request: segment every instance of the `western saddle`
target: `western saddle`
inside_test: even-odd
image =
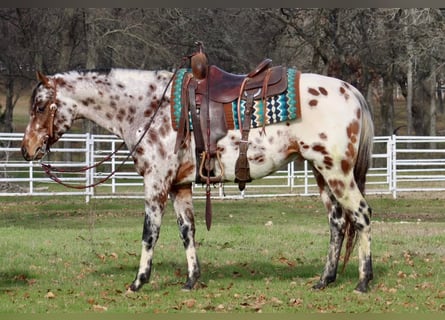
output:
[[[238,117],[241,133],[239,148],[239,154],[235,167],[235,180],[238,184],[240,191],[244,190],[246,183],[251,181],[249,165],[247,154],[249,134],[254,101],[263,99],[263,108],[266,108],[266,99],[284,92],[287,88],[287,72],[285,67],[279,66],[271,66],[272,59],[266,59],[250,72],[244,75],[228,73],[214,65],[209,65],[207,56],[203,51],[203,46],[201,42],[197,42],[198,50],[190,56],[191,72],[184,77],[182,87],[181,102],[182,106],[178,129],[175,151],[185,144],[190,131],[189,124],[190,115],[195,141],[195,149],[197,164],[196,182],[207,184],[207,198],[209,204],[210,184],[221,182],[224,174],[224,170],[220,157],[220,152],[217,148],[217,141],[227,135],[229,119],[225,117],[224,104],[231,103],[237,100]],[[244,117],[241,122],[241,100],[245,100]],[[214,176],[215,165],[219,165],[219,176]],[[209,220],[206,227],[210,228]]]

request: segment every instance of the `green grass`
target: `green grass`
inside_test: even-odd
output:
[[[156,250],[151,281],[135,294],[125,295],[126,288],[134,278],[139,261],[143,213],[143,200],[94,200],[85,205],[83,197],[28,197],[16,199],[0,198],[0,313],[48,313],[69,312],[108,313],[131,312],[172,313],[235,312],[248,313],[265,312],[414,312],[445,311],[445,235],[444,198],[411,198],[394,200],[386,197],[370,197],[374,212],[373,235],[374,280],[369,293],[359,295],[352,292],[358,280],[356,251],[344,273],[338,275],[337,282],[321,292],[310,290],[323,268],[328,244],[329,233],[324,209],[317,197],[303,197],[272,199],[253,199],[213,202],[214,215],[212,229],[207,232],[203,216],[204,202],[195,200],[198,250],[203,274],[195,290],[186,293],[180,290],[186,276],[185,254],[179,238],[172,206],[168,206]]]

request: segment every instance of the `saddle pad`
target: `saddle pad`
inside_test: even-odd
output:
[[[263,126],[263,124],[268,125],[300,118],[301,114],[299,92],[299,70],[287,68],[288,84],[288,89],[279,95],[266,98],[266,113],[264,111],[262,98],[254,101],[251,123],[251,128],[255,128]],[[181,113],[181,100],[182,86],[184,77],[191,69],[179,69],[173,83],[171,93],[171,104],[172,124],[174,129],[177,130]],[[237,105],[237,99],[232,102],[224,105],[224,107],[227,123],[228,130],[240,129]],[[241,100],[240,106],[241,116],[241,122],[244,118],[245,100]],[[190,119],[190,128],[192,128]]]

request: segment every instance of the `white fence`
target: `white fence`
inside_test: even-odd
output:
[[[388,136],[375,138],[374,143],[373,165],[368,174],[366,189],[366,194],[388,194],[396,198],[399,192],[420,192],[445,191],[445,137]],[[21,134],[0,133],[0,196],[77,195],[84,196],[87,202],[91,198],[108,198],[112,197],[143,198],[142,178],[134,171],[131,158],[117,173],[104,183],[94,188],[80,189],[67,188],[57,184],[45,175],[39,162],[27,162],[23,160],[20,151]],[[291,162],[288,166],[267,177],[248,184],[244,192],[240,193],[236,183],[216,184],[212,191],[213,198],[268,197],[306,195],[318,195],[318,189],[308,162]],[[78,169],[91,165],[103,159],[118,147],[122,141],[111,135],[66,134],[52,149],[45,161],[55,167]],[[75,185],[88,185],[106,176],[118,167],[128,154],[128,149],[119,151],[110,159],[97,168],[80,173],[65,173],[58,175],[64,183]],[[204,197],[205,189],[202,185],[194,185],[195,198]]]

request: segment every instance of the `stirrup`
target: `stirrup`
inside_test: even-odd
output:
[[[224,174],[224,169],[221,160],[219,151],[216,151],[216,157],[220,170],[220,175],[216,177],[209,177],[203,173],[204,165],[207,158],[207,152],[203,151],[201,155],[201,161],[199,169],[199,174],[201,178],[204,182],[205,181],[209,178],[209,182],[212,183],[217,183],[222,181],[222,178]]]

